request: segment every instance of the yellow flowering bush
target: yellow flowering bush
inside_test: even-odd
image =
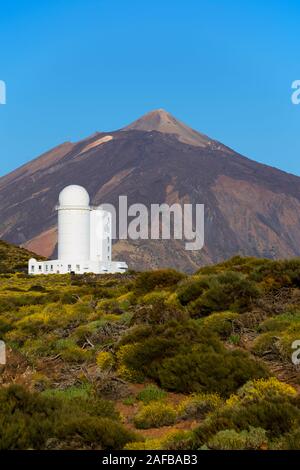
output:
[[[168,298],[169,292],[162,290],[158,290],[160,291],[155,291],[145,294],[141,299],[142,303],[147,304],[151,304],[159,302],[163,302]]]
[[[198,419],[202,417],[207,413],[214,410],[222,405],[223,401],[219,395],[215,393],[200,393],[198,394],[193,394],[186,398],[179,404],[178,409],[178,415],[180,419],[192,419],[190,418]]]
[[[159,439],[147,439],[143,441],[137,441],[128,443],[124,448],[126,450],[184,450],[188,448],[189,442],[191,438],[192,433],[189,431],[176,430],[172,430]]]
[[[141,407],[140,411],[138,412],[134,418],[134,423],[136,427],[142,429],[146,429],[154,427],[159,427],[174,424],[176,417],[176,411],[171,405],[161,402],[154,401],[149,404]]]
[[[185,450],[191,447],[190,446],[190,445],[192,437],[192,433],[191,431],[179,430],[176,429],[169,432],[161,439],[162,441],[162,449],[171,450]]]
[[[296,390],[290,385],[286,383],[280,382],[276,377],[272,377],[268,379],[260,379],[247,382],[243,387],[241,387],[237,393],[238,397],[244,402],[260,401],[266,399],[281,397],[285,397],[290,398],[296,396],[297,394]]]
[[[161,439],[147,439],[149,440],[141,441],[131,442],[125,445],[124,450],[162,450],[163,448]]]
[[[100,351],[102,352],[99,352],[96,358],[96,362],[98,367],[103,371],[106,371],[112,369],[114,366],[115,361],[113,356],[112,353],[104,351]]]
[[[118,367],[117,371],[120,376],[124,379],[133,382],[143,382],[144,376],[139,370],[132,367],[129,367],[126,363],[127,359],[135,355],[135,353],[138,347],[138,343],[133,343],[129,344],[126,344],[120,347],[116,354]]]

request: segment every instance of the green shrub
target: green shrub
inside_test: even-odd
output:
[[[176,412],[174,408],[170,405],[163,403],[154,401],[149,404],[142,407],[141,409],[134,418],[134,422],[136,427],[142,429],[146,429],[154,427],[158,427],[175,424],[176,416]]]
[[[292,319],[282,319],[280,315],[274,318],[269,318],[261,323],[258,328],[257,330],[261,333],[278,332],[285,330],[291,323]]]
[[[31,382],[35,391],[39,391],[41,392],[47,389],[51,384],[51,380],[45,374],[38,372],[36,372],[32,374],[31,378]]]
[[[256,269],[250,277],[256,282],[261,282],[265,288],[270,289],[276,290],[285,287],[300,287],[300,259],[293,259],[295,260],[275,261],[270,262],[264,264]]]
[[[259,291],[254,283],[241,274],[233,272],[228,272],[212,277],[209,281],[209,288],[196,300],[189,305],[189,310],[193,316],[205,316],[212,312],[228,310],[235,312],[243,312],[249,309],[253,303],[253,302],[259,295]]]
[[[58,404],[54,401],[50,399],[42,397],[36,394],[31,394],[25,391],[22,387],[13,385],[7,388],[0,389],[0,450],[21,449],[27,449],[32,448],[39,449],[43,447],[47,438],[53,431],[53,416],[57,414]]]
[[[152,334],[153,330],[153,326],[145,324],[140,324],[132,326],[130,329],[127,329],[124,335],[120,337],[119,343],[119,346],[121,346],[135,342],[139,342],[143,341],[149,337]]]
[[[123,400],[123,404],[127,406],[133,406],[135,403],[135,397],[133,396],[129,396],[131,397],[128,397]]]
[[[247,353],[237,350],[229,351],[224,348],[221,353],[215,352],[209,347],[195,347],[191,352],[183,354],[176,354],[171,358],[167,358],[158,365],[158,373],[159,381],[162,387],[170,390],[182,392],[192,391],[199,392],[216,392],[225,396],[231,393],[252,378],[266,377],[267,373],[263,365],[253,360]]]
[[[139,343],[132,343],[121,346],[117,352],[117,359],[118,367],[117,372],[123,379],[128,380],[132,382],[143,382],[145,378],[144,371],[139,368],[139,362],[140,360],[138,352],[139,350]]]
[[[138,393],[137,398],[139,400],[146,404],[147,404],[152,401],[160,400],[164,399],[167,395],[167,393],[163,390],[162,390],[155,385],[147,385],[143,390]]]
[[[178,408],[178,417],[185,420],[190,419],[201,419],[208,413],[216,409],[222,405],[223,401],[218,394],[210,393],[202,393],[200,394],[193,394],[183,400],[180,404]]]
[[[28,291],[37,292],[47,292],[47,290],[44,286],[40,285],[32,285],[28,290]]]
[[[139,295],[145,294],[155,289],[163,289],[167,288],[174,289],[180,280],[184,279],[185,275],[176,271],[172,269],[161,269],[156,271],[144,272],[139,274],[136,279],[134,289]]]
[[[236,346],[238,346],[240,343],[241,338],[239,334],[231,334],[228,338],[228,342]]]
[[[128,442],[135,440],[135,435],[126,429],[118,422],[119,416],[115,411],[112,403],[87,394],[80,390],[73,387],[65,391],[48,390],[40,394],[27,392],[24,388],[16,385],[0,389],[0,450],[19,449],[44,449],[50,437],[62,444],[75,439],[79,447],[86,445],[104,449],[121,449]]]
[[[223,262],[210,266],[206,266],[199,269],[198,274],[217,274],[228,271],[228,270],[237,272],[242,273],[247,275],[252,274],[255,270],[261,266],[265,266],[269,263],[272,263],[272,261],[268,259],[263,259],[251,257],[242,257],[239,255],[237,255]]]
[[[59,297],[58,301],[60,301],[60,303],[64,305],[75,304],[77,301],[77,299],[75,295],[71,292],[64,292],[60,294],[59,293]]]
[[[163,299],[158,299],[152,304],[144,305],[138,308],[132,316],[131,320],[131,324],[145,323],[148,324],[163,324],[168,322],[172,320],[180,322],[188,320],[188,314],[184,311],[173,306],[166,305]]]
[[[46,335],[41,336],[41,338],[35,339],[30,338],[26,340],[26,334],[23,330],[21,333],[22,336],[18,337],[17,339],[23,343],[20,350],[24,355],[32,360],[35,360],[41,356],[46,357],[56,355],[55,343],[56,339],[54,335],[50,333]],[[16,336],[14,335],[19,334],[18,330],[14,330],[8,334],[10,340],[16,340]]]
[[[129,332],[129,338],[125,335],[117,353],[119,368],[124,368],[130,381],[130,373],[138,381],[142,381],[147,377],[154,380],[165,389],[181,392],[218,392],[225,395],[230,393],[252,378],[266,377],[266,371],[262,365],[250,358],[249,354],[241,351],[230,351],[226,349],[218,338],[206,329],[201,328],[196,320],[182,323],[170,322],[163,325],[154,326],[141,330],[137,337]]]
[[[287,433],[282,437],[278,439],[274,446],[274,450],[295,450],[299,451],[300,447],[300,431],[299,427]]]
[[[66,362],[83,362],[91,358],[91,351],[83,349],[76,345],[74,341],[70,339],[59,339],[55,344],[55,352],[61,356]]]
[[[190,448],[191,443],[192,433],[191,431],[178,430],[174,430],[169,432],[161,439],[161,449],[166,450],[185,450]]]
[[[209,277],[203,277],[197,276],[199,277],[192,277],[187,279],[180,284],[177,290],[177,296],[180,302],[184,306],[195,300],[203,294],[205,290],[209,288]]]
[[[158,381],[158,368],[164,357],[168,357],[174,355],[177,350],[181,349],[188,350],[191,344],[195,343],[203,336],[199,327],[195,322],[186,322],[181,324],[174,322],[170,322],[164,325],[141,327],[143,328],[134,328],[126,335],[122,339],[117,355],[119,365],[130,371],[135,375],[137,380],[142,380],[147,376]],[[205,335],[205,342],[209,337]]]
[[[116,299],[117,302],[120,310],[123,311],[128,311],[134,302],[134,295],[132,292],[128,292],[125,294],[123,294]]]
[[[276,354],[278,350],[276,344],[278,341],[278,337],[274,335],[274,332],[265,333],[258,336],[254,341],[251,348],[253,352],[259,356],[264,356],[266,353],[271,352]]]
[[[220,336],[225,339],[230,336],[233,331],[233,322],[239,315],[238,313],[230,312],[222,312],[218,313],[214,313],[203,319],[203,325],[212,331]]]
[[[290,361],[291,360],[291,356],[294,351],[292,348],[292,343],[293,345],[294,341],[298,341],[300,337],[300,325],[299,323],[297,324],[292,324],[284,331],[280,333],[278,343],[278,347],[280,355],[282,359]]]
[[[225,431],[220,431],[208,441],[208,447],[215,450],[257,450],[262,448],[267,445],[268,440],[266,436],[266,431],[261,428],[256,428],[250,427],[249,430],[245,430],[238,432],[233,429],[223,430]]]
[[[0,337],[1,337],[6,333],[13,329],[13,327],[10,321],[9,320],[2,317],[0,319]]]
[[[105,321],[101,319],[101,320],[92,321],[88,323],[84,324],[82,324],[74,328],[70,333],[69,339],[71,339],[78,345],[82,346],[87,343],[87,338],[89,338],[95,334],[97,334],[98,330],[105,324]]]
[[[226,401],[225,405],[214,411],[206,418],[194,432],[194,441],[193,446],[199,447],[208,442],[217,432],[231,429],[239,433],[245,430],[249,431],[251,427],[265,429],[267,438],[271,440],[278,438],[300,424],[300,411],[294,402],[296,393],[292,386],[279,382],[276,378],[271,378],[266,380],[251,381],[243,386],[236,394]]]
[[[72,386],[65,389],[58,389],[48,388],[42,392],[42,396],[47,397],[58,398],[64,400],[81,398],[82,399],[89,399],[93,393],[92,384],[86,383],[79,386]]]
[[[167,291],[162,290],[156,291],[156,290],[148,293],[143,296],[140,300],[143,304],[150,305],[156,305],[154,304],[164,305],[165,300],[167,299],[170,293]]]
[[[103,450],[113,449],[120,450],[129,442],[135,440],[135,434],[127,429],[119,423],[108,418],[101,418],[90,416],[85,417],[72,417],[66,422],[61,424],[57,432],[58,437],[63,440],[69,438],[69,436],[76,436],[78,440],[84,444],[94,443]]]

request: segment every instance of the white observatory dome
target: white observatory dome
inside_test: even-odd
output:
[[[88,207],[90,202],[90,198],[88,193],[84,187],[77,185],[71,185],[64,188],[61,192],[59,196],[59,203],[60,207]]]

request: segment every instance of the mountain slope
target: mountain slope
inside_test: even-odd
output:
[[[11,273],[23,271],[27,271],[28,259],[36,255],[23,248],[18,247],[5,242],[0,239],[0,273]]]
[[[114,256],[126,260],[131,267],[141,269],[170,266],[187,271],[193,271],[200,265],[221,261],[236,254],[275,258],[300,256],[300,178],[245,158],[222,144],[192,130],[161,109],[143,117],[131,125],[120,130],[107,133],[98,133],[76,144],[66,143],[10,174],[0,179],[0,237],[16,244],[21,244],[38,253],[49,257],[55,249],[57,236],[55,207],[59,191],[67,184],[82,184],[90,192],[93,204],[110,203],[118,207],[118,195],[128,195],[128,204],[143,203],[148,206],[152,203],[205,203],[205,245],[202,251],[185,251],[184,243],[177,240],[151,241],[118,241],[114,247]]]

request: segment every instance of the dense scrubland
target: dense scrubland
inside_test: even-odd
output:
[[[140,273],[131,272],[121,275],[48,276],[30,277],[23,271],[24,260],[0,263],[0,336],[7,344],[7,365],[2,367],[0,378],[0,449],[300,449],[300,423],[299,370],[291,362],[293,340],[300,339],[300,260],[276,261],[236,257],[224,263],[203,268],[193,275],[186,275],[169,269]]]

